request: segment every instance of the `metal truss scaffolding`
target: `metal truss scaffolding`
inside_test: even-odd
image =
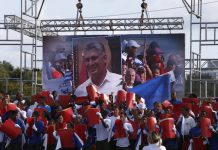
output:
[[[196,92],[196,95],[197,93],[199,97],[208,97],[207,90],[212,87],[210,87],[206,84],[211,81],[213,84],[213,88],[212,86],[214,92],[213,96],[216,97],[216,87],[218,82],[217,78],[213,79],[202,79],[202,74],[209,73],[217,73],[218,69],[218,67],[216,63],[218,63],[216,59],[202,59],[202,51],[209,47],[210,46],[217,46],[218,44],[218,31],[217,33],[218,26],[218,22],[202,22],[203,16],[202,4],[202,0],[182,0],[187,10],[190,15],[190,60],[186,62],[186,66],[188,65],[190,66],[185,69],[189,70],[190,80],[190,92]],[[199,91],[193,91],[194,86],[197,86]],[[204,89],[205,93],[202,93],[202,85],[204,85]],[[196,83],[197,81],[197,85],[192,83]]]
[[[12,78],[5,79],[6,85],[6,93],[8,90],[8,86],[7,88],[8,83],[14,81],[18,81],[20,85],[19,90],[22,93],[25,89],[25,84],[27,83],[32,85],[32,94],[36,93],[37,85],[41,86],[41,84],[37,83],[37,73],[38,69],[37,65],[39,61],[37,55],[42,46],[41,39],[42,41],[42,36],[41,31],[38,25],[37,26],[38,19],[44,0],[21,0],[20,7],[20,17],[13,15],[5,15],[4,18],[4,23],[1,23],[1,31],[5,29],[5,38],[1,38],[0,41],[0,46],[4,45],[17,46],[15,49],[18,48],[20,51],[20,59],[19,57],[20,63],[20,77],[15,79],[16,78],[10,79]],[[26,79],[25,75],[27,70],[32,72],[31,73],[32,79]],[[16,32],[16,39],[14,36],[15,32],[14,31],[18,32],[18,35]],[[28,58],[32,61],[29,63],[27,62]],[[13,33],[9,33],[10,30],[13,30]],[[31,20],[29,19],[30,17],[32,21],[27,21],[27,20]]]
[[[83,32],[90,31],[128,31],[135,30],[133,31],[140,30],[169,30],[167,31],[174,30],[182,30],[183,28],[184,21],[182,17],[172,17],[170,18],[154,18],[144,19],[143,22],[138,18],[131,18],[111,19],[85,19],[83,20],[83,24],[77,24],[77,20],[43,20],[41,21],[41,25],[40,27],[43,34],[46,33],[55,32],[59,33],[60,32],[83,31]]]

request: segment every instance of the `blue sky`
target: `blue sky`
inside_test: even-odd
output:
[[[86,18],[94,17],[95,18],[99,18],[99,16],[106,16],[102,18],[119,18],[136,17],[140,17],[141,13],[141,8],[140,6],[142,2],[141,0],[82,0],[83,6],[83,17]],[[182,32],[186,34],[186,56],[188,59],[189,53],[189,38],[189,14],[183,6],[182,0],[147,0],[149,13],[151,17],[183,17],[185,21],[184,29]],[[75,0],[45,0],[45,2],[39,19],[68,19],[70,18],[75,19],[77,10],[75,5],[79,1]],[[16,15],[20,16],[20,0],[0,0],[0,22],[3,22],[4,15]],[[0,60],[6,60],[10,62],[15,66],[19,66],[19,46],[0,46]],[[203,7],[203,21],[207,21],[218,22],[217,11],[218,5],[218,1],[214,0],[203,0],[203,3],[212,2],[214,3],[204,4]],[[218,53],[215,47],[211,47],[202,51],[203,58],[218,58]],[[20,36],[16,33],[10,30],[10,35],[14,37]],[[4,33],[0,30],[0,39],[4,38]],[[178,9],[162,10],[168,8],[175,8]],[[32,20],[30,17],[24,17],[28,20]],[[30,62],[30,57],[27,57],[27,61]],[[127,14],[125,15],[118,15],[120,14]],[[156,11],[160,9],[162,11]],[[119,32],[120,35],[123,32]],[[40,59],[41,55],[40,53],[39,57]],[[177,8],[178,7],[183,7],[181,8]]]

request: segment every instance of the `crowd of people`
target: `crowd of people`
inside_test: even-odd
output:
[[[123,61],[122,66],[122,76],[111,72],[107,68],[107,56],[104,47],[101,43],[94,41],[89,42],[83,52],[84,63],[86,67],[89,78],[72,92],[65,95],[60,95],[56,92],[42,91],[32,96],[31,100],[24,100],[23,95],[19,93],[15,99],[11,99],[9,94],[0,95],[0,150],[22,150],[20,149],[35,150],[45,149],[52,150],[57,149],[112,150],[194,150],[216,150],[218,146],[218,114],[217,116],[218,105],[216,101],[212,100],[206,101],[201,104],[199,100],[195,94],[190,94],[188,98],[180,100],[176,97],[176,93],[173,89],[171,98],[163,102],[157,99],[152,108],[146,108],[146,100],[135,94],[127,91],[130,89],[153,78],[172,70],[176,72],[179,66],[175,56],[170,55],[165,68],[163,58],[163,52],[156,42],[150,43],[149,47],[144,55],[136,55],[137,50],[140,46],[135,40],[129,40],[125,46],[126,57]]]
[[[1,114],[0,129],[0,149],[37,149],[35,150],[44,149],[52,150],[57,149],[79,149],[90,150],[94,149],[101,150],[139,150],[137,149],[146,150],[165,150],[216,150],[218,146],[218,128],[217,124],[218,118],[217,111],[217,102],[213,100],[205,101],[200,105],[198,98],[193,94],[181,101],[177,99],[175,91],[172,94],[172,100],[161,102],[154,102],[154,109],[147,109],[145,105],[138,96],[129,97],[127,92],[124,100],[118,98],[116,103],[112,95],[108,97],[101,94],[91,93],[87,90],[89,98],[78,97],[70,95],[66,96],[62,101],[67,101],[67,105],[55,100],[57,96],[55,92],[51,93],[44,91],[36,94],[32,99],[32,105],[23,99],[22,94],[18,94],[14,100],[10,100],[10,95],[5,94],[1,97],[0,110]],[[133,101],[130,106],[129,100]]]

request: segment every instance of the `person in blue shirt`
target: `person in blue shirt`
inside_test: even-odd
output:
[[[171,98],[170,103],[173,105],[180,104],[182,102],[177,98],[176,91],[173,91],[171,94]]]
[[[40,119],[39,121],[39,113],[35,111],[34,113],[33,111],[34,123],[32,127],[31,126],[32,130],[32,134],[28,137],[27,141],[28,145],[28,149],[31,150],[41,150],[42,148],[43,140],[43,136],[45,131],[44,131],[45,129],[43,128],[45,128],[43,123]]]
[[[204,144],[204,143],[206,139],[203,138],[201,134],[200,119],[200,117],[197,117],[196,120],[197,123],[195,127],[192,128],[189,132],[190,142],[192,145],[192,149],[195,150],[206,150],[206,144]]]

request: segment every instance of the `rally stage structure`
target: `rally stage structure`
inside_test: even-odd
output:
[[[78,0],[77,6],[77,14],[76,19],[74,19],[39,20],[41,11],[45,0],[21,0],[21,7],[20,16],[12,15],[5,15],[4,22],[0,22],[0,31],[4,32],[5,37],[0,39],[0,46],[13,46],[19,47],[20,55],[20,66],[21,70],[20,74],[20,78],[12,79],[9,78],[5,79],[0,79],[1,80],[5,81],[6,93],[8,90],[7,84],[11,81],[19,81],[21,91],[25,91],[24,87],[25,83],[32,83],[32,94],[36,93],[37,86],[42,86],[42,83],[38,83],[38,72],[42,67],[42,59],[40,54],[42,53],[42,40],[43,36],[75,35],[87,35],[90,33],[100,34],[105,33],[115,35],[117,31],[121,31],[124,33],[137,32],[143,34],[170,33],[184,33],[183,29],[184,21],[182,17],[174,17],[150,18],[147,9],[147,3],[143,0],[141,6],[141,16],[138,18],[100,19],[84,19],[82,13],[83,6],[81,0]],[[201,97],[208,97],[210,96],[217,97],[217,89],[218,81],[217,77],[218,65],[218,59],[205,59],[202,53],[205,47],[213,46],[217,46],[218,42],[217,35],[218,22],[202,22],[203,15],[202,0],[195,1],[181,0],[190,15],[190,33],[189,37],[190,53],[190,58],[186,58],[185,63],[186,74],[189,81],[188,85],[185,85],[189,87],[187,92],[195,92]],[[24,74],[27,69],[32,70],[32,80],[25,80]],[[214,75],[214,78],[207,79],[201,76],[205,73],[209,73]],[[213,95],[207,95],[208,88],[213,89]],[[15,31],[17,32],[17,36],[11,37],[11,32]],[[27,21],[29,17],[35,21]],[[31,63],[27,63],[28,57],[31,61]],[[197,91],[194,87],[195,86],[199,87]]]

